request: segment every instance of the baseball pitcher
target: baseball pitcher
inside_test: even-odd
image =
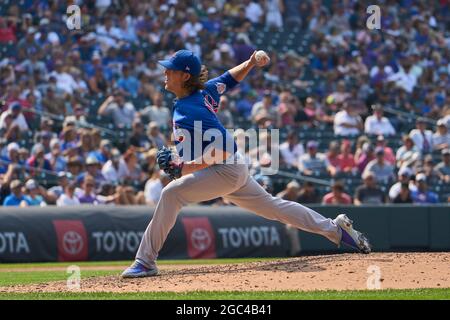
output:
[[[180,159],[176,159],[174,154],[169,148],[163,148],[158,151],[157,160],[159,165],[173,180],[163,189],[153,217],[144,234],[134,263],[122,273],[122,277],[127,278],[147,277],[157,275],[156,259],[169,233],[176,221],[177,215],[184,205],[200,202],[222,197],[239,206],[265,218],[279,221],[302,230],[322,235],[338,245],[343,243],[363,253],[369,253],[371,248],[367,238],[361,233],[353,229],[351,220],[344,214],[340,214],[334,220],[325,218],[318,213],[300,204],[275,197],[268,193],[249,175],[247,165],[243,163],[233,138],[222,125],[216,115],[220,96],[240,83],[254,67],[265,67],[271,59],[263,52],[254,52],[248,60],[229,70],[219,77],[207,81],[208,75],[207,69],[193,52],[186,50],[179,50],[168,60],[158,61],[165,69],[165,89],[176,95],[173,108],[173,124],[175,143]],[[202,134],[212,129],[221,136],[214,141],[220,143],[204,142],[198,147],[186,142],[197,134]]]

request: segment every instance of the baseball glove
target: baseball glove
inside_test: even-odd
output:
[[[172,150],[164,146],[160,149],[158,150],[157,155],[157,162],[159,166],[165,173],[169,175],[171,179],[177,179],[181,177],[181,174],[183,166],[183,162],[177,163],[173,162],[173,157]]]

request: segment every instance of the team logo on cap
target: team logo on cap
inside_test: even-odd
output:
[[[217,92],[220,94],[223,94],[225,92],[226,88],[226,84],[222,83],[218,82],[220,83],[216,83]]]
[[[185,69],[186,71],[190,71],[190,70],[189,66],[186,66]]]

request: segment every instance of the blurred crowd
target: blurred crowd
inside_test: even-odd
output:
[[[283,170],[332,182],[329,188],[321,189],[311,180],[301,184],[295,180],[280,185],[277,177],[258,174],[258,168],[270,165],[270,156],[255,158],[256,150],[248,150],[252,172],[267,190],[284,198],[305,203],[427,203],[448,202],[450,198],[450,6],[449,0],[431,1],[379,1],[382,17],[380,30],[371,30],[366,27],[368,1],[228,0],[179,1],[175,0],[86,0],[64,1],[41,0],[5,1],[0,7],[0,203],[13,206],[100,204],[156,204],[162,189],[170,180],[156,165],[156,149],[171,143],[171,95],[163,90],[164,70],[155,62],[185,48],[194,51],[208,68],[210,77],[216,76],[248,58],[255,49],[265,49],[271,57],[271,66],[255,71],[236,89],[220,99],[218,117],[227,128],[280,128],[284,131],[278,149]],[[67,26],[67,7],[72,4],[79,5],[81,14],[81,30],[70,30]],[[275,150],[264,150],[269,156]],[[214,204],[226,204],[222,199]],[[244,132],[237,130],[236,137]]]

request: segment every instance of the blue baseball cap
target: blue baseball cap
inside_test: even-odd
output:
[[[188,50],[179,50],[168,60],[161,60],[157,62],[166,68],[166,69],[182,71],[190,74],[194,76],[199,76],[201,69],[201,61],[192,51]]]

